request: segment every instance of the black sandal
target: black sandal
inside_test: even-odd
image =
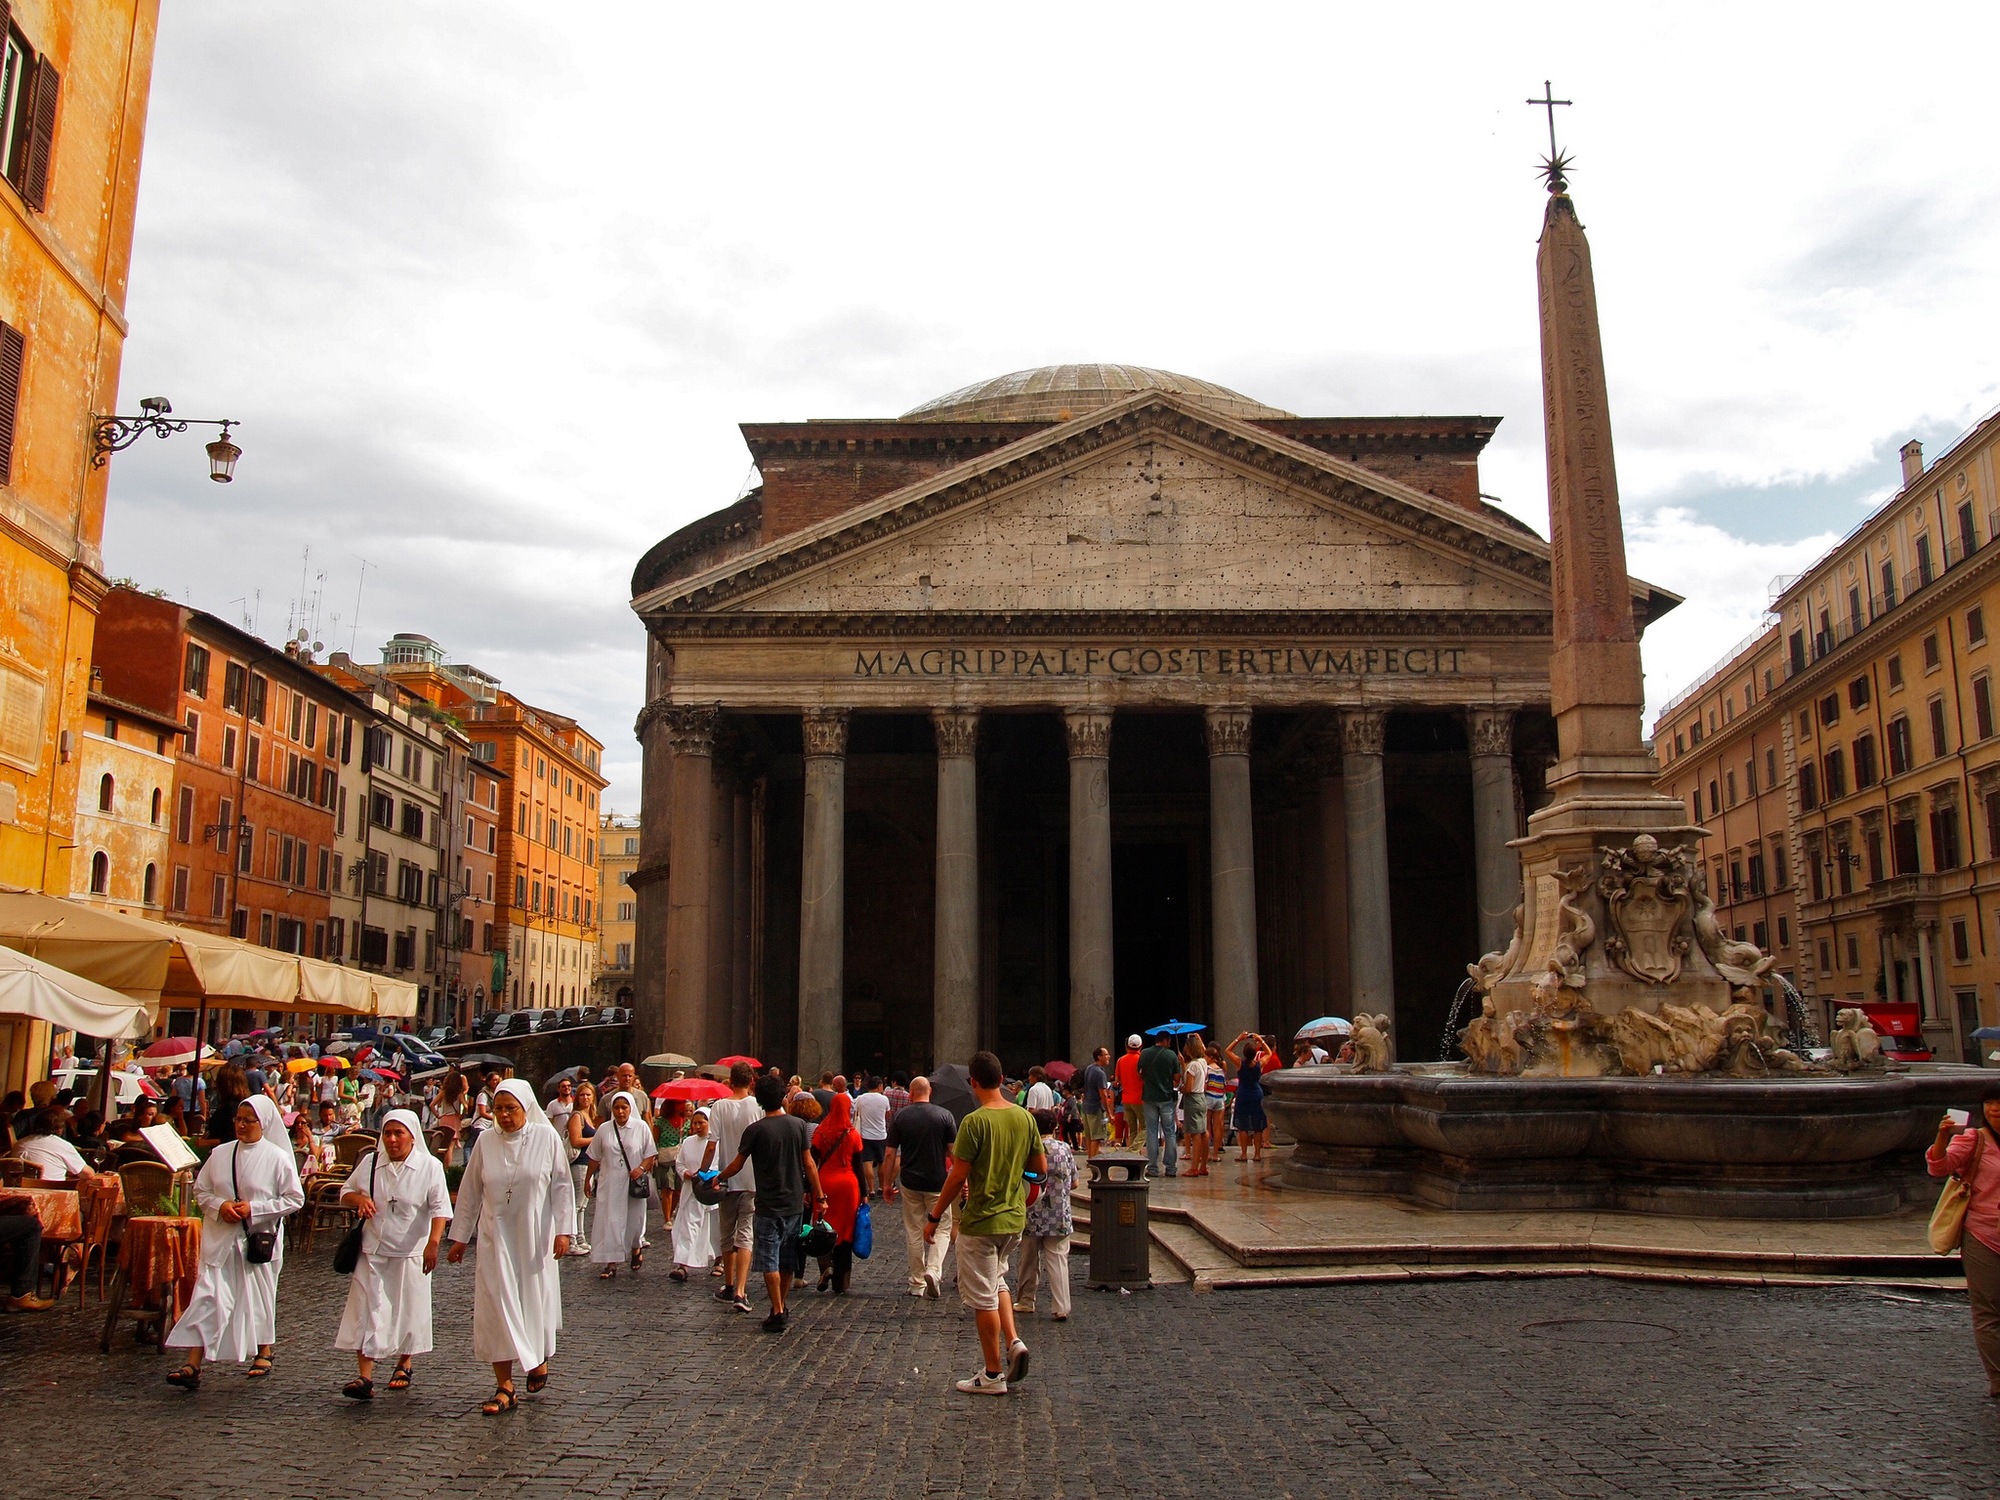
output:
[[[607,1265],[600,1271],[598,1279],[605,1280],[615,1279],[617,1272],[617,1268],[613,1265]]]
[[[516,1395],[511,1386],[498,1386],[493,1394],[479,1407],[482,1413],[490,1416],[500,1414],[514,1410],[518,1404]]]
[[[644,1250],[636,1249],[631,1253],[630,1264],[631,1269],[635,1274],[642,1268],[644,1261]]]
[[[200,1366],[185,1363],[181,1368],[165,1376],[167,1383],[192,1393],[199,1389],[201,1377]]]
[[[547,1385],[550,1378],[549,1371],[545,1368],[539,1372],[528,1372],[526,1382],[526,1389],[529,1394],[539,1394]]]
[[[371,1401],[374,1393],[374,1383],[371,1377],[358,1377],[341,1387],[341,1394],[348,1399],[359,1401]]]
[[[685,1284],[688,1280],[688,1275],[685,1268],[677,1266],[669,1274],[669,1280]]]
[[[245,1379],[259,1379],[268,1377],[273,1369],[274,1361],[272,1356],[260,1354],[253,1359],[245,1373]]]
[[[389,1391],[404,1391],[410,1388],[413,1371],[409,1364],[399,1364],[393,1371],[386,1387]]]

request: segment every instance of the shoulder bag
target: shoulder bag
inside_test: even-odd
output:
[[[357,1217],[356,1223],[342,1238],[335,1250],[332,1261],[333,1270],[341,1275],[351,1274],[357,1267],[363,1241],[364,1222]],[[379,1151],[371,1155],[368,1197],[374,1198],[380,1158]]]
[[[1937,1254],[1949,1255],[1958,1251],[1962,1242],[1965,1218],[1970,1204],[1970,1180],[1976,1171],[1984,1143],[1984,1127],[1976,1127],[1981,1130],[1963,1173],[1954,1173],[1945,1182],[1929,1222],[1928,1234],[1931,1246]]]
[[[273,1261],[278,1231],[276,1226],[260,1230],[252,1228],[253,1220],[247,1217],[243,1222],[245,1241],[245,1261],[250,1264],[266,1264]],[[232,1191],[234,1201],[242,1201],[238,1174],[241,1142],[233,1142],[231,1159]]]
[[[628,1173],[627,1185],[629,1198],[637,1200],[650,1198],[651,1191],[650,1179],[643,1175],[635,1179],[629,1175],[633,1169],[623,1138],[623,1131],[614,1121],[610,1127],[616,1136],[622,1158]]]

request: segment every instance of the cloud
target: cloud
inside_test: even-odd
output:
[[[106,546],[111,567],[231,617],[245,598],[273,636],[305,583],[363,653],[398,629],[419,629],[604,738],[619,805],[634,807],[643,639],[623,596],[633,561],[659,537],[736,497],[748,467],[740,421],[891,414],[998,372],[1067,360],[1136,361],[1207,377],[1304,414],[1480,412],[1505,418],[1482,463],[1482,486],[1538,528],[1545,522],[1534,267],[1542,120],[1521,103],[1550,71],[1577,105],[1561,122],[1594,245],[1634,568],[1691,599],[1648,637],[1654,682],[1695,673],[1742,631],[1778,556],[1852,525],[1906,436],[1943,440],[2000,399],[1982,329],[2000,325],[1984,64],[2000,47],[1992,8],[1944,6],[1923,92],[1892,111],[1852,107],[1883,84],[1880,38],[1862,26],[1810,28],[1753,9],[1574,12],[1447,5],[1424,12],[1157,4],[1141,29],[1113,10],[1027,4],[1001,29],[979,12],[886,4],[862,27],[824,7],[670,7],[604,0],[560,17],[525,0],[321,7],[218,0],[162,14],[128,310],[123,406],[157,390],[188,415],[242,418],[239,482],[210,486],[187,438],[115,460]],[[1329,88],[1328,58],[1371,58]]]

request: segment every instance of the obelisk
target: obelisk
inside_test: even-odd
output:
[[[1600,887],[1607,853],[1694,850],[1705,831],[1688,823],[1685,804],[1654,789],[1655,762],[1641,739],[1644,690],[1632,584],[1627,569],[1590,248],[1563,175],[1563,158],[1552,153],[1538,267],[1550,524],[1552,605],[1551,708],[1557,723],[1558,761],[1549,778],[1551,803],[1528,819],[1528,836],[1514,843],[1522,858],[1523,892],[1519,931],[1504,964],[1496,954],[1486,964],[1495,1014],[1534,1009],[1568,1008],[1586,1007],[1605,1017],[1632,1005],[1654,1012],[1664,1000],[1727,1006],[1730,988],[1693,939],[1693,898],[1664,900],[1698,868],[1689,856],[1639,865],[1643,881],[1665,873],[1666,885],[1641,884],[1642,902],[1612,901]]]

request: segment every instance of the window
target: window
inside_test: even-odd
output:
[[[372,792],[370,796],[370,819],[373,824],[386,830],[393,830],[395,826],[395,801],[393,797],[384,792]]]
[[[211,895],[211,916],[219,918],[224,915],[226,908],[226,893],[227,877],[221,874],[213,876]],[[177,895],[183,899],[179,909],[185,909],[185,898],[184,883],[179,879],[183,872],[177,871]]]
[[[249,913],[247,909],[239,906],[234,909],[231,918],[231,936],[240,939],[247,939]]]
[[[1789,884],[1789,862],[1782,838],[1774,836],[1771,840],[1771,868],[1774,879],[1774,888],[1781,891],[1787,889]]]
[[[150,823],[157,827],[161,821],[163,810],[163,794],[160,788],[156,787],[152,790],[150,802]]]
[[[317,878],[317,888],[322,892],[329,891],[331,871],[331,850],[321,845],[319,852]]]
[[[497,853],[497,825],[488,825],[486,832],[486,853]]]
[[[306,710],[304,741],[308,749],[315,748],[317,741],[319,706],[316,702],[308,702]]]
[[[527,899],[527,884],[525,875],[517,874],[514,901],[514,906],[525,907]]]
[[[1913,763],[1913,754],[1908,717],[1898,716],[1890,720],[1887,727],[1889,766],[1891,775],[1901,775],[1910,770]]]
[[[108,772],[101,776],[98,791],[98,809],[102,812],[110,812],[114,811],[115,795],[114,777]]]
[[[192,757],[198,758],[200,753],[200,715],[190,710],[185,716],[185,745],[187,753]]]
[[[1919,587],[1926,586],[1933,581],[1934,571],[1931,544],[1928,534],[1921,534],[1915,540],[1915,552],[1918,566],[1917,573]]]
[[[9,325],[0,322],[0,484],[11,480],[11,458],[23,373],[25,349],[24,334]]]
[[[242,664],[232,661],[226,663],[224,681],[224,708],[239,713],[244,709],[247,685],[247,672]]]
[[[1962,964],[1968,962],[1970,958],[1969,934],[1966,922],[1962,918],[1951,921],[1951,950],[1953,962]]]
[[[261,779],[261,744],[259,735],[252,734],[247,737],[244,771],[245,776],[248,780],[257,781]]]
[[[1865,675],[1850,681],[1847,691],[1849,707],[1856,710],[1865,706],[1870,702],[1870,681]]]
[[[1760,921],[1753,924],[1752,933],[1752,943],[1762,950],[1768,951],[1768,928],[1765,922]]]
[[[1720,798],[1718,785],[1716,781],[1711,779],[1708,785],[1708,796],[1709,814],[1712,818],[1720,813]]]
[[[1973,696],[1977,738],[1984,740],[1994,734],[1994,722],[1991,683],[1989,677],[1981,675],[1973,680]]]
[[[413,930],[406,929],[397,931],[394,936],[394,958],[393,967],[399,970],[406,970],[414,967],[413,942]]]
[[[1753,852],[1748,855],[1747,864],[1748,894],[1759,897],[1765,893],[1765,878],[1764,861],[1761,852]]]
[[[1845,966],[1849,972],[1858,972],[1860,965],[1859,943],[1857,936],[1850,934],[1845,937]]]
[[[638,852],[638,839],[633,837],[627,837],[624,842],[624,852],[628,855],[636,855]]]
[[[244,874],[250,873],[252,866],[255,830],[253,826],[246,826],[239,830],[240,836],[237,848],[237,871]]]
[[[1748,893],[1745,883],[1741,860],[1732,860],[1730,867],[1729,900],[1734,902],[1743,900]]]
[[[493,925],[489,922],[481,923],[481,951],[489,953],[493,951]]]
[[[382,851],[373,851],[369,853],[366,873],[368,891],[373,894],[388,895],[388,855]]]
[[[249,682],[248,717],[261,724],[265,721],[268,686],[268,680],[261,675],[252,673]]]
[[[210,652],[198,643],[190,641],[186,647],[184,663],[184,689],[187,694],[202,700],[207,696],[210,665]]]
[[[1883,598],[1883,606],[1885,610],[1894,608],[1898,601],[1896,577],[1893,560],[1884,560],[1880,566],[1880,574]]]
[[[1829,727],[1837,725],[1840,719],[1840,703],[1838,693],[1825,695],[1819,702],[1819,720],[1822,726]]]
[[[1940,871],[1956,869],[1961,862],[1960,854],[1958,810],[1955,805],[1937,808],[1931,815],[1931,833],[1935,868]]]
[[[614,967],[621,969],[628,969],[631,965],[631,943],[620,943],[616,945],[615,952]]]
[[[388,957],[388,933],[382,928],[366,927],[361,930],[360,959],[363,964],[380,968],[386,966]]]
[[[635,920],[635,902],[620,902],[617,906],[617,920],[621,922],[627,922]]]
[[[237,732],[235,726],[224,726],[222,764],[225,769],[234,769],[236,760]]]
[[[1818,777],[1815,765],[1809,762],[1801,765],[1799,772],[1799,792],[1801,809],[1807,811],[1813,810],[1819,806]]]
[[[1767,748],[1765,755],[1766,784],[1771,787],[1776,788],[1779,784],[1777,753],[1775,748]]]
[[[2000,859],[2000,790],[1987,795],[1984,800],[1987,834],[1988,859]]]
[[[401,809],[400,832],[406,837],[419,840],[424,839],[425,817],[424,810],[419,804],[404,802]]]
[[[1781,915],[1777,918],[1778,946],[1781,950],[1790,947],[1789,923],[1787,918]]]
[[[233,827],[233,804],[230,798],[219,799],[216,833],[217,851],[226,855],[229,851],[229,842]]]
[[[103,851],[98,851],[92,857],[90,869],[90,889],[93,894],[107,894],[109,882],[109,856]]]
[[[194,813],[194,792],[192,786],[184,786],[179,789],[175,834],[176,841],[184,844],[191,842]]]
[[[1854,762],[1854,778],[1856,790],[1861,790],[1873,786],[1878,778],[1876,743],[1873,735],[1861,735],[1855,740],[1852,747]]]
[[[1893,871],[1897,876],[1919,873],[1920,867],[1918,848],[1917,826],[1914,818],[1899,818],[1891,825],[1891,852]]]
[[[1904,679],[1900,654],[1893,654],[1887,659],[1886,670],[1889,683],[1893,689],[1902,687]]]
[[[1868,880],[1871,885],[1880,884],[1884,878],[1883,847],[1881,834],[1878,828],[1869,828],[1864,835],[1868,876]]]
[[[1941,697],[1933,697],[1928,704],[1931,741],[1931,753],[1933,758],[1944,756],[1948,750],[1944,704]]]
[[[1938,669],[1940,663],[1940,655],[1938,638],[1934,633],[1923,638],[1922,647],[1923,663],[1926,671]]]
[[[1728,807],[1732,808],[1736,806],[1738,800],[1737,791],[1737,780],[1734,770],[1725,773],[1726,800]]]
[[[1829,939],[1819,939],[1818,946],[1819,970],[1824,973],[1832,973],[1832,968]]]
[[[1747,795],[1753,798],[1758,794],[1758,775],[1756,759],[1753,754],[1745,763],[1745,778]]]
[[[1980,644],[1986,640],[1986,631],[1983,620],[1983,607],[1975,606],[1968,610],[1965,619],[1967,639],[1970,644]]]

